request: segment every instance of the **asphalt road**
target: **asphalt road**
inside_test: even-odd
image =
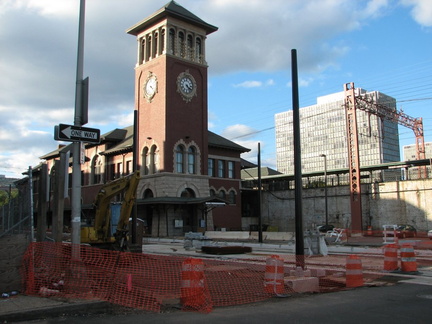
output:
[[[152,313],[118,309],[113,313],[90,315],[71,314],[56,318],[32,321],[27,323],[83,323],[100,324],[119,323],[123,324],[136,323],[186,323],[190,324],[201,323],[205,324],[216,323],[254,324],[277,323],[342,323],[346,324],[365,323],[371,324],[376,323],[384,324],[413,323],[432,323],[432,285],[405,283],[392,283],[377,287],[366,287],[331,293],[320,294],[298,295],[285,298],[275,298],[264,302],[239,306],[216,308],[208,314],[181,311],[175,308],[169,309],[162,313]]]

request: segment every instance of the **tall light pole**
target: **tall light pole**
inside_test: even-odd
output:
[[[72,246],[72,255],[74,259],[79,260],[80,258],[80,251],[81,235],[80,231],[81,223],[81,165],[80,161],[81,149],[81,141],[75,141],[72,148],[73,152],[72,169],[72,186],[71,209],[71,216],[72,234],[71,238]],[[83,122],[83,73],[84,47],[84,33],[85,11],[85,0],[80,0],[79,26],[78,33],[77,67],[76,74],[76,88],[75,103],[74,126],[82,126]]]
[[[319,156],[324,158],[324,179],[325,185],[324,183],[325,193],[325,225],[328,225],[328,204],[327,185],[327,157],[324,153]]]

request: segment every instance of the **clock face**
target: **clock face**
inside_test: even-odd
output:
[[[180,81],[180,85],[181,91],[187,94],[191,93],[194,88],[194,86],[192,80],[188,77],[182,77]]]
[[[144,88],[144,96],[150,101],[152,100],[155,95],[157,91],[157,79],[155,75],[150,73],[145,83]]]
[[[197,96],[197,86],[196,82],[194,78],[189,72],[189,70],[185,70],[187,71],[180,73],[177,79],[177,93],[178,91],[186,102],[190,102],[194,96]]]

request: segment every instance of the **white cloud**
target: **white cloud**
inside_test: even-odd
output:
[[[401,3],[406,6],[411,7],[412,7],[411,12],[411,14],[415,21],[421,25],[425,26],[426,27],[432,27],[432,2],[429,0],[401,0]]]
[[[236,142],[238,142],[238,139],[242,138],[242,140],[249,138],[255,135],[257,131],[251,127],[246,125],[239,124],[235,124],[227,127],[221,133],[222,136],[227,138]]]
[[[266,81],[266,85],[268,86],[272,86],[275,85],[275,81],[272,79],[270,79]]]
[[[237,84],[232,85],[235,87],[248,88],[253,88],[260,87],[264,84],[260,81],[244,81],[244,82]]]
[[[272,79],[270,79],[266,81],[265,82],[253,80],[247,81],[241,82],[243,83],[234,84],[233,87],[238,88],[256,88],[266,86],[271,86],[275,85],[275,81]]]

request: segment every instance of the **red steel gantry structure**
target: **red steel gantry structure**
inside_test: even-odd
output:
[[[347,131],[349,175],[350,183],[351,215],[351,231],[361,233],[363,229],[362,221],[361,195],[359,146],[358,133],[356,111],[358,109],[377,116],[382,120],[386,119],[397,123],[413,130],[416,138],[416,156],[418,160],[425,159],[425,151],[423,125],[422,118],[414,118],[409,116],[402,112],[383,104],[378,103],[376,99],[366,96],[356,95],[353,81],[344,85],[345,99],[345,107]],[[419,167],[419,178],[424,178],[426,175],[426,167]]]

